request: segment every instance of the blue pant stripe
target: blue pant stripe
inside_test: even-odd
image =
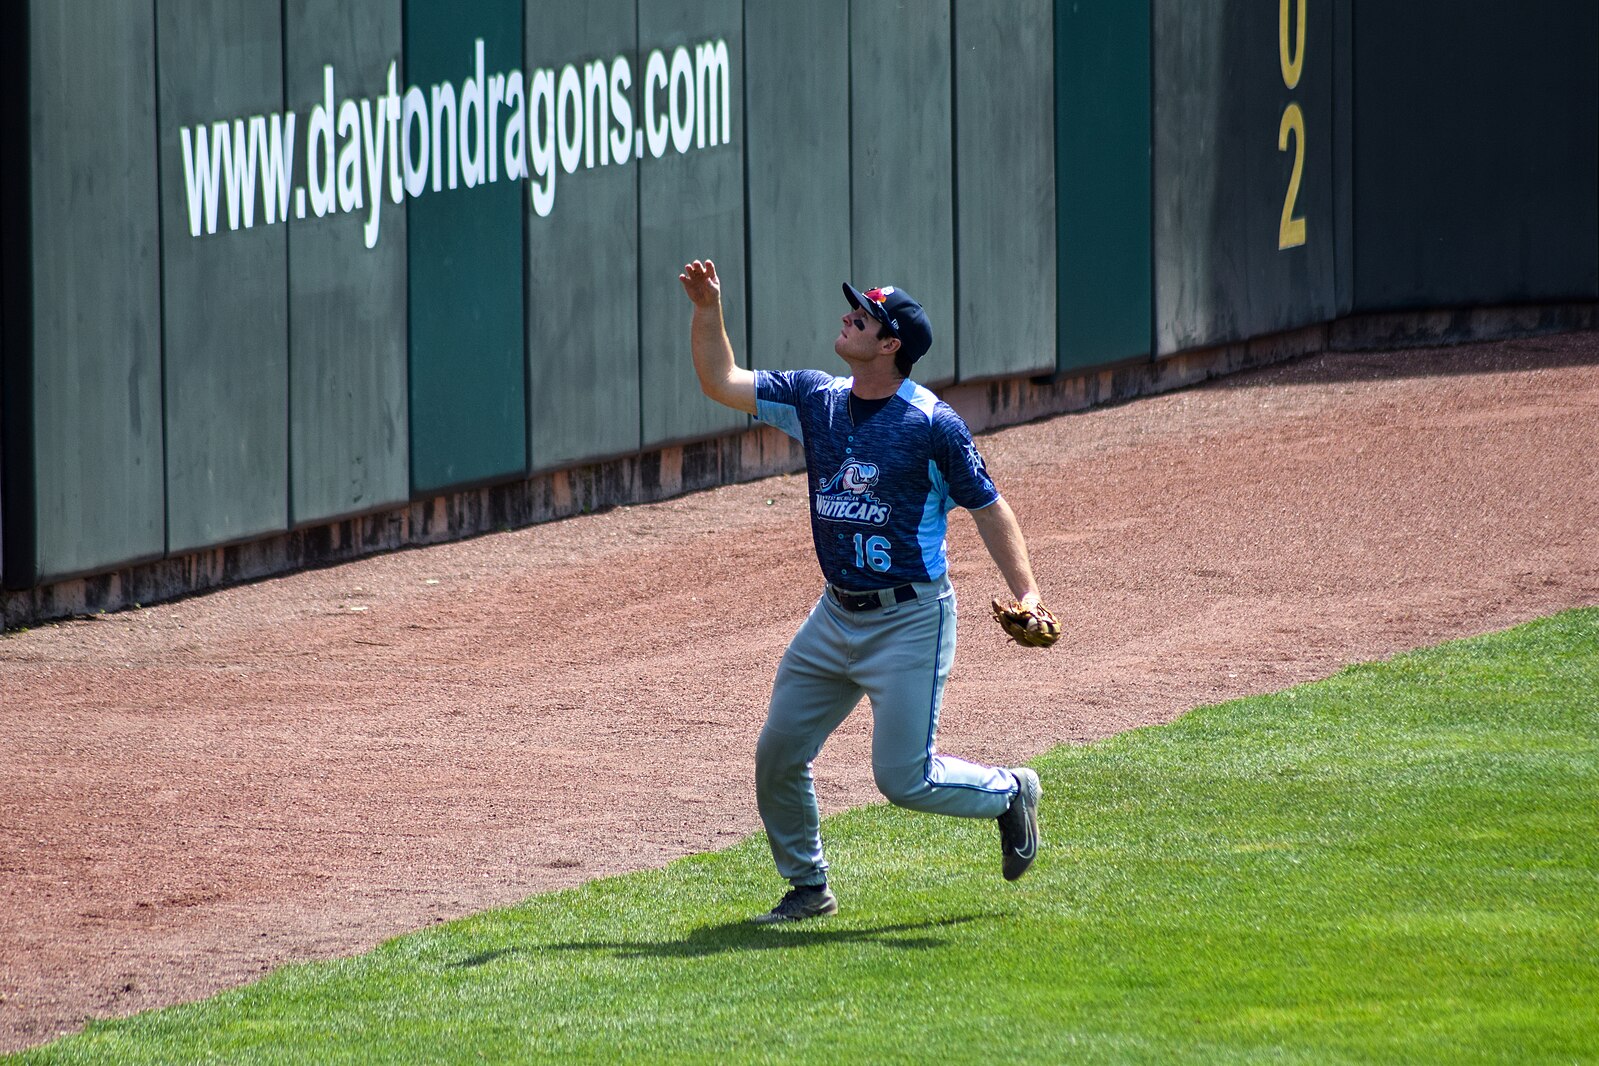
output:
[[[1010,794],[1011,789],[994,789],[975,784],[941,782],[934,779],[931,773],[932,764],[935,757],[933,748],[936,736],[937,718],[941,690],[940,681],[942,646],[942,634],[946,613],[953,613],[953,606],[947,601],[940,600],[940,618],[933,659],[933,684],[928,708],[929,724],[926,739],[922,776],[925,783],[932,789],[965,789],[988,794]]]

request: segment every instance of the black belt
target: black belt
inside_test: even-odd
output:
[[[892,588],[861,593],[849,592],[830,585],[829,589],[836,602],[846,610],[856,612],[877,609],[917,599],[916,587],[910,583]]]

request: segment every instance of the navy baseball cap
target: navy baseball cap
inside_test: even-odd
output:
[[[842,287],[844,294],[854,308],[866,310],[873,318],[888,326],[893,335],[901,341],[901,348],[911,363],[917,362],[930,348],[932,343],[932,329],[922,306],[907,294],[893,286],[883,286],[862,292],[845,282]]]

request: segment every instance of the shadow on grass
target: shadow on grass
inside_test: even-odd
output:
[[[847,943],[873,943],[900,950],[922,950],[944,946],[946,938],[929,935],[905,935],[948,928],[979,920],[1001,918],[1004,914],[978,914],[872,927],[840,927],[814,922],[764,926],[742,920],[697,928],[680,941],[585,941],[500,948],[482,952],[449,964],[453,968],[476,968],[506,956],[553,951],[607,953],[619,958],[693,958],[730,952],[815,947]]]

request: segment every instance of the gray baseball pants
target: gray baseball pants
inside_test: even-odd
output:
[[[909,809],[969,818],[996,818],[1007,809],[1018,784],[1011,772],[936,753],[937,719],[956,647],[955,593],[946,579],[915,585],[916,599],[863,611],[846,611],[830,590],[824,593],[787,649],[775,679],[768,717],[756,747],[756,797],[778,872],[796,886],[824,883],[827,868],[819,832],[819,816],[811,766],[826,740],[866,694],[873,710],[872,764],[877,787],[890,802]]]

